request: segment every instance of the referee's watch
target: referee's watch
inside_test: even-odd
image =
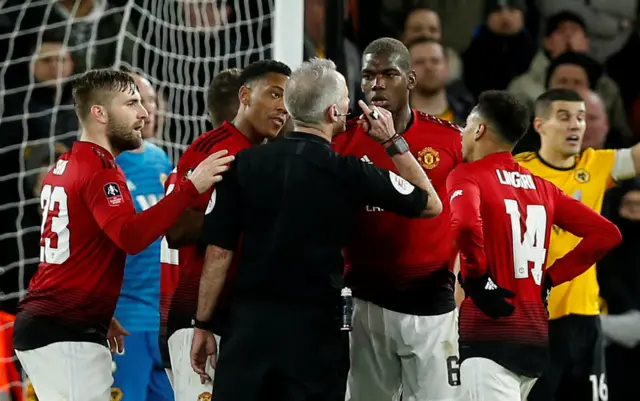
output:
[[[409,146],[405,139],[401,135],[395,134],[394,136],[382,143],[388,155],[392,157],[399,154],[403,154],[409,151]]]
[[[191,321],[191,327],[196,329],[200,329],[210,331],[209,327],[210,325],[208,321],[203,321],[196,319],[198,318],[193,317]]]

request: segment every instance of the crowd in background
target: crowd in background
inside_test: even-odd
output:
[[[9,331],[10,316],[15,312],[17,297],[2,296],[22,290],[37,266],[39,251],[39,184],[49,165],[76,140],[79,128],[69,88],[70,77],[92,68],[110,67],[116,62],[150,78],[157,92],[152,113],[158,140],[169,150],[187,144],[207,128],[204,90],[216,71],[270,56],[270,52],[255,45],[270,43],[271,21],[256,21],[231,30],[224,27],[272,9],[272,2],[196,2],[184,0],[165,1],[185,29],[181,40],[191,45],[175,47],[164,37],[169,33],[152,27],[162,10],[122,12],[127,0],[64,0],[49,2],[0,1],[0,54],[7,55],[1,67],[0,138],[0,333]],[[345,0],[344,70],[354,102],[362,98],[360,88],[361,49],[377,37],[388,36],[402,40],[408,47],[419,82],[411,95],[411,106],[421,111],[462,125],[481,91],[492,89],[507,90],[531,108],[536,97],[550,88],[570,88],[580,92],[587,106],[587,128],[583,147],[620,148],[636,143],[640,138],[640,31],[637,24],[639,0]],[[640,309],[640,278],[635,265],[640,259],[635,246],[640,234],[640,183],[631,180],[610,191],[603,212],[623,231],[624,243],[599,265],[601,293],[611,314]],[[325,0],[305,0],[304,58],[325,54]],[[11,359],[11,346],[4,343],[0,335],[0,400],[3,384],[11,381],[9,369],[2,369],[3,361]],[[202,56],[167,72],[164,57],[185,58],[196,48]],[[535,151],[539,145],[538,135],[531,129],[515,151]],[[632,347],[623,351],[637,353],[639,349]],[[175,95],[182,90],[196,95]],[[179,118],[187,113],[196,119]],[[250,3],[249,9],[234,7]],[[135,0],[143,8],[147,1]],[[215,53],[219,58],[204,57]]]

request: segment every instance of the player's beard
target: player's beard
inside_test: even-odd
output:
[[[110,118],[107,124],[107,136],[113,149],[119,152],[134,150],[139,148],[142,143],[142,138],[135,132],[134,128],[125,124],[119,122],[112,118]]]

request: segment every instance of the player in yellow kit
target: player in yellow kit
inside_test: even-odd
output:
[[[616,181],[634,177],[640,169],[640,148],[613,150],[596,150],[589,148],[580,153],[585,126],[585,104],[578,93],[567,89],[554,89],[543,94],[536,100],[534,127],[541,137],[541,149],[537,152],[527,152],[517,155],[515,159],[533,173],[552,182],[567,194],[581,201],[596,211],[600,213],[606,190],[615,185]],[[528,401],[600,400],[607,401],[608,395],[605,372],[603,343],[599,320],[600,309],[599,294],[595,265],[587,271],[570,282],[557,286],[551,291],[548,308],[550,317],[549,332],[551,359],[548,369],[538,381],[528,397]],[[548,251],[547,267],[573,249],[581,239],[554,226]]]

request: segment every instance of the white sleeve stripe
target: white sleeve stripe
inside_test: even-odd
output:
[[[614,165],[612,169],[611,174],[612,178],[617,181],[621,180],[628,179],[635,177],[637,173],[635,169],[632,153],[631,149],[620,149],[615,151],[615,158]]]

